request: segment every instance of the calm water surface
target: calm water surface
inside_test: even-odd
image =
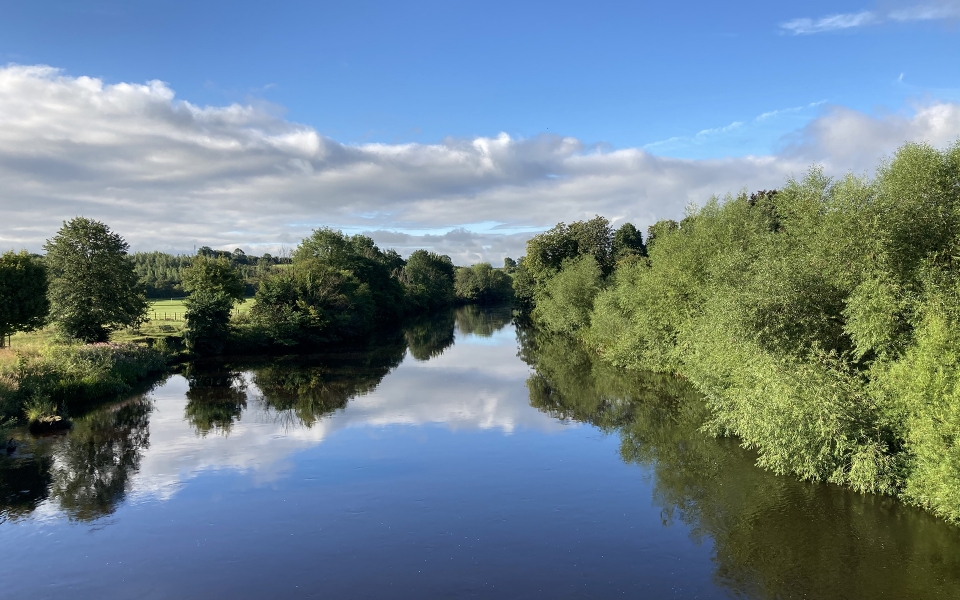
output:
[[[414,327],[372,349],[333,355],[195,365],[144,393],[80,418],[69,435],[28,441],[13,459],[0,458],[0,597],[7,598],[730,598],[960,598],[960,530],[890,500],[774,476],[753,467],[754,457],[729,440],[717,440],[697,432],[704,418],[702,403],[680,382],[665,377],[626,375],[596,363],[566,342],[513,328],[508,313],[469,308]]]

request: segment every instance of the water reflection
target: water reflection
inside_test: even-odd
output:
[[[406,348],[401,338],[369,350],[344,352],[333,355],[318,355],[310,357],[298,357],[273,361],[265,365],[252,366],[253,381],[260,393],[259,398],[263,405],[289,417],[295,417],[298,424],[310,427],[327,415],[339,409],[343,409],[351,398],[374,391],[385,376],[402,362]]]
[[[404,334],[410,354],[415,360],[426,361],[439,356],[448,348],[453,345],[455,338],[454,332],[455,314],[453,310],[444,311],[435,317],[419,319],[405,328]]]
[[[508,306],[482,307],[475,305],[468,305],[457,309],[456,314],[456,324],[459,331],[464,334],[488,337],[499,331],[512,321],[512,308]]]
[[[960,530],[886,497],[860,495],[829,485],[803,483],[757,469],[753,452],[742,449],[734,440],[714,438],[700,431],[706,418],[704,403],[680,380],[659,375],[624,374],[596,360],[563,339],[522,330],[520,356],[537,370],[527,381],[532,405],[557,417],[585,422],[620,435],[622,460],[647,467],[653,476],[655,503],[659,505],[665,526],[677,519],[689,526],[696,541],[712,541],[716,583],[747,598],[955,598],[960,586]]]
[[[485,313],[465,306],[407,326],[403,331],[387,334],[365,348],[342,349],[326,354],[191,363],[153,392],[113,406],[105,406],[76,421],[74,429],[66,435],[36,440],[24,446],[24,456],[0,461],[0,520],[25,518],[40,508],[43,515],[63,514],[73,520],[92,521],[111,513],[131,494],[139,498],[171,498],[185,480],[205,470],[226,468],[261,471],[268,478],[282,475],[281,462],[292,453],[320,442],[332,431],[355,424],[423,423],[436,422],[460,426],[513,428],[520,420],[527,400],[514,392],[509,383],[526,377],[526,368],[502,369],[496,352],[475,351],[473,360],[443,353],[453,347],[456,334],[491,336],[511,322],[509,310]],[[439,384],[432,373],[416,367],[438,367],[456,370],[460,378],[476,380],[475,395],[464,398]],[[397,369],[408,352],[413,359],[409,369],[397,374],[391,394],[372,395],[386,376]],[[353,409],[338,420],[328,418],[354,401]]]
[[[706,416],[703,401],[682,381],[671,377],[623,373],[595,360],[566,339],[510,328],[510,311],[465,307],[390,335],[370,347],[316,355],[194,364],[147,394],[84,416],[67,435],[37,440],[15,459],[0,459],[0,522],[34,553],[19,557],[25,569],[49,552],[106,563],[107,544],[58,526],[57,517],[99,523],[121,553],[140,557],[135,588],[110,590],[117,597],[147,596],[159,579],[149,555],[161,564],[197,545],[197,571],[187,584],[213,581],[247,581],[267,555],[280,581],[327,569],[326,585],[369,585],[357,596],[389,595],[370,578],[367,559],[358,559],[350,581],[351,555],[370,556],[388,578],[426,568],[425,557],[435,561],[434,581],[450,570],[452,597],[465,577],[478,573],[515,586],[530,582],[529,596],[556,580],[549,596],[569,594],[570,586],[607,581],[610,590],[642,592],[643,582],[660,582],[662,590],[697,579],[701,596],[758,598],[956,597],[960,586],[960,530],[885,498],[853,494],[832,486],[805,484],[756,469],[754,455],[733,442],[701,433]],[[31,514],[55,536],[56,548],[30,529]],[[219,554],[200,547],[199,529],[205,540],[222,540]],[[143,534],[158,542],[153,556],[140,545]],[[159,510],[170,520],[151,530]],[[80,572],[75,581],[96,579]]]
[[[224,364],[201,364],[189,364],[182,373],[190,386],[185,395],[188,401],[184,413],[187,420],[192,423],[199,435],[205,436],[212,431],[227,435],[235,422],[239,420],[247,405],[247,396],[246,383],[240,372],[231,370]]]

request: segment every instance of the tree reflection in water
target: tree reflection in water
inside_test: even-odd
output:
[[[89,521],[112,513],[125,497],[129,480],[138,469],[144,451],[149,445],[149,415],[153,406],[148,398],[140,396],[118,405],[96,411],[75,421],[73,430],[54,445],[52,455],[50,497],[71,520]]]
[[[357,350],[344,350],[335,354],[277,359],[265,365],[251,367],[254,383],[261,393],[260,401],[267,407],[277,411],[281,418],[292,417],[291,424],[311,427],[326,415],[346,406],[351,398],[372,392],[387,374],[402,363],[407,346],[404,338],[399,336],[371,349]]]
[[[737,595],[752,598],[837,598],[860,597],[953,598],[960,583],[960,530],[886,497],[860,495],[832,485],[807,483],[771,474],[755,466],[755,454],[740,447],[736,440],[716,438],[701,430],[707,418],[705,405],[693,390],[676,378],[653,374],[624,373],[593,359],[570,340],[520,329],[520,357],[536,370],[527,382],[532,406],[557,417],[589,423],[620,436],[622,460],[649,468],[653,478],[655,503],[661,507],[665,525],[678,520],[688,525],[695,540],[712,540],[716,581]]]
[[[455,342],[454,332],[455,314],[453,310],[444,310],[443,312],[430,318],[419,319],[407,325],[404,329],[404,336],[411,356],[418,361],[426,361],[439,356]]]
[[[242,413],[247,406],[247,396],[246,385],[241,372],[229,369],[225,364],[189,364],[183,374],[189,385],[186,395],[188,402],[185,408],[185,416],[193,425],[199,435],[206,436],[211,430],[228,436],[234,422],[239,421]]]
[[[511,322],[513,318],[512,307],[508,305],[493,307],[483,307],[476,305],[466,305],[456,309],[455,317],[457,329],[463,334],[470,334],[485,337],[491,336]]]
[[[48,498],[51,481],[50,468],[53,460],[49,456],[8,458],[0,457],[0,524],[9,519],[15,521],[28,516],[44,500]]]

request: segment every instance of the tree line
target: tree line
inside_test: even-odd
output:
[[[290,257],[249,256],[239,249],[229,252],[202,247],[195,256],[175,256],[158,252],[130,254],[127,242],[104,223],[80,216],[64,223],[56,235],[46,242],[42,256],[11,252],[0,255],[0,343],[15,332],[28,332],[52,323],[63,338],[88,343],[107,342],[113,331],[146,323],[150,295],[187,294],[184,341],[191,353],[220,353],[231,343],[240,349],[303,346],[340,342],[370,334],[375,328],[393,325],[400,319],[458,304],[508,302],[513,295],[511,276],[487,263],[457,268],[449,257],[418,249],[406,260],[393,250],[381,250],[369,236],[350,235],[328,228],[317,229],[297,246]],[[249,317],[231,320],[233,306],[250,294],[255,299]]]
[[[816,169],[776,190],[713,199],[701,207],[691,207],[682,221],[663,220],[649,229],[645,243],[613,231],[604,218],[557,227],[531,239],[515,275],[516,296],[525,313],[541,328],[575,337],[602,360],[627,369],[680,374],[701,392],[711,413],[704,430],[738,438],[745,447],[757,450],[759,465],[775,472],[849,486],[858,491],[892,495],[960,523],[960,145],[941,151],[925,145],[907,144],[871,177],[828,178]]]

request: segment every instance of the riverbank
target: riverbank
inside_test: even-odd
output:
[[[36,432],[69,427],[69,415],[83,410],[98,402],[117,398],[131,390],[138,383],[167,369],[168,356],[157,350],[141,344],[112,342],[96,344],[51,344],[25,351],[3,350],[0,365],[0,424],[7,427],[25,422]]]

